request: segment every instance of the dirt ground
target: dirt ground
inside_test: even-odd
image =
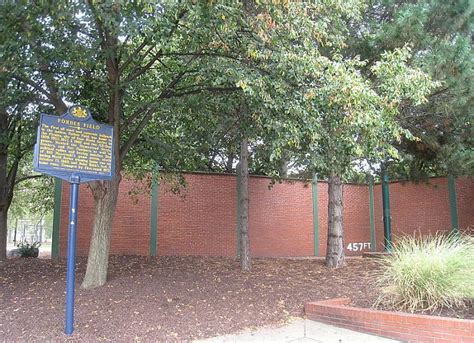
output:
[[[376,298],[371,275],[378,267],[376,261],[368,259],[349,259],[347,267],[336,270],[325,269],[322,260],[254,259],[252,272],[244,274],[240,272],[237,260],[228,258],[162,257],[155,259],[131,256],[111,256],[108,282],[104,287],[88,290],[76,288],[75,331],[70,339],[63,333],[65,293],[65,260],[57,262],[44,259],[14,259],[0,265],[0,337],[7,341],[20,341],[71,340],[83,342],[100,341],[185,341],[236,332],[245,328],[281,323],[293,316],[302,316],[304,304],[309,301],[339,297],[349,297],[359,306],[370,307]],[[77,264],[77,286],[84,275],[86,260],[79,257]]]

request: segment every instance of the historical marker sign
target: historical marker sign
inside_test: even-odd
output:
[[[65,333],[69,335],[73,334],[74,312],[75,265],[76,232],[79,189],[79,183],[97,180],[104,180],[111,179],[114,173],[113,130],[111,126],[98,123],[92,119],[89,111],[84,107],[75,105],[69,108],[63,116],[56,116],[41,114],[34,154],[34,170],[43,173],[63,179],[71,183],[71,190],[68,231],[67,270],[66,281],[66,314]]]
[[[95,122],[87,109],[81,106],[72,106],[64,116],[57,116],[41,114],[35,153],[34,169],[39,172],[48,174],[69,181],[72,174],[78,175],[80,182],[85,182],[96,180],[111,179],[113,175],[113,131],[111,126]]]

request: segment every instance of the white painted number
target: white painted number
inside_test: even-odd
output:
[[[367,250],[371,248],[371,243],[369,242],[366,242],[362,243],[349,243],[347,247],[348,250],[356,252],[358,251]]]

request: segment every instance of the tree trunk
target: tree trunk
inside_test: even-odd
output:
[[[240,242],[239,249],[240,247],[240,265],[242,271],[250,271],[251,267],[250,245],[248,227],[249,196],[248,193],[248,180],[249,176],[248,169],[248,142],[246,138],[244,138],[241,143],[239,169],[239,177],[237,181],[239,184],[238,188],[240,192],[239,201],[239,208],[238,212],[240,216],[238,223],[238,230]]]
[[[87,264],[86,273],[82,285],[83,288],[91,288],[101,286],[105,284],[107,277],[108,261],[111,239],[112,224],[117,202],[118,195],[121,178],[119,173],[110,181],[98,181],[91,184],[91,188],[95,203],[95,208],[94,221]]]
[[[93,228],[90,242],[90,246],[85,276],[81,286],[84,288],[92,288],[104,285],[107,279],[108,260],[110,248],[112,227],[118,196],[121,177],[121,163],[123,156],[130,147],[122,149],[120,146],[121,138],[121,127],[122,99],[124,92],[120,80],[118,49],[118,35],[114,32],[105,32],[106,40],[103,42],[102,49],[106,54],[106,63],[107,75],[110,87],[108,115],[109,124],[113,126],[115,163],[115,174],[112,180],[108,181],[100,181],[92,182],[90,186],[95,202],[95,208]],[[113,12],[109,13],[114,16],[109,19],[118,22],[120,6],[113,6]],[[101,26],[101,24],[98,20],[96,25]]]
[[[8,175],[8,167],[7,163],[8,159],[7,148],[3,144],[0,148],[0,214],[0,261],[4,261],[7,259],[7,255],[6,251],[7,247],[7,216],[11,201],[9,201],[10,186],[9,188],[7,173]],[[2,135],[3,137],[4,131]]]
[[[43,219],[41,219],[39,223],[39,242],[42,243],[43,241]]]
[[[329,178],[328,187],[328,196],[329,200],[328,209],[328,238],[327,242],[326,265],[331,268],[336,268],[344,266],[345,264],[343,228],[343,186],[341,180],[338,176],[331,174]]]
[[[233,169],[234,155],[231,153],[229,153],[226,163],[225,172],[228,173],[232,173]]]
[[[14,233],[13,238],[13,243],[16,244],[17,237],[18,223],[18,218],[16,218],[15,223]]]
[[[279,171],[280,177],[283,178],[287,178],[288,176],[288,169],[289,159],[288,155],[290,155],[285,151],[284,151],[280,160]]]
[[[288,176],[288,161],[284,160],[281,160],[280,165],[280,177],[283,178],[287,178]]]
[[[0,261],[5,261],[7,258],[6,248],[7,248],[7,210],[0,209],[0,248],[1,246],[0,253]]]
[[[38,238],[39,234],[38,235],[39,228],[39,224],[37,221],[34,225],[34,239],[33,241],[35,242],[40,240]]]

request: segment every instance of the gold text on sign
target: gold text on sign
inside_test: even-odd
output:
[[[71,120],[58,119],[58,122],[69,125],[64,127],[59,127],[54,125],[42,124],[40,129],[39,160],[39,164],[45,167],[55,168],[65,170],[77,171],[92,174],[109,174],[113,171],[111,170],[112,150],[112,136],[93,130],[100,128],[100,125],[82,123]]]
[[[100,125],[87,123],[78,122],[78,121],[71,120],[60,118],[57,119],[58,123],[64,124],[72,126],[81,127],[85,128],[98,130],[100,129]]]

